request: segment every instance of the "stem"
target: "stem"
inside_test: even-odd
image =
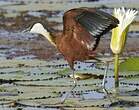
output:
[[[118,88],[119,86],[119,54],[115,54],[114,68],[115,82],[115,88]]]

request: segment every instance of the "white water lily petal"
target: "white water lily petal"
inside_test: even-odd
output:
[[[125,10],[125,9],[123,6],[122,8],[114,9],[114,15],[119,21],[118,27],[114,28],[112,31],[112,35],[111,42],[110,46],[113,52],[113,53],[117,54],[121,53],[121,52],[124,47],[124,46],[126,39],[126,35],[128,31],[128,29],[131,23],[132,23],[138,12],[138,11],[131,9]]]

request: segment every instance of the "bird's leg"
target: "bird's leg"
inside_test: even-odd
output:
[[[92,55],[92,59],[98,61],[96,62],[100,62],[106,64],[106,66],[103,79],[102,85],[103,91],[107,96],[109,99],[111,103],[112,101],[110,97],[108,92],[105,87],[106,79],[107,74],[109,65],[109,61],[103,61],[93,56]]]
[[[74,68],[74,64],[72,64],[72,69],[71,67],[72,71],[73,83],[74,84],[70,91],[67,92],[65,97],[63,99],[61,103],[64,103],[66,99],[67,99],[70,94],[73,89],[74,91],[74,89],[77,85],[77,79],[75,77]]]
[[[112,101],[110,97],[108,92],[105,87],[106,79],[108,70],[109,64],[108,62],[104,63],[106,64],[106,66],[103,79],[102,85],[103,91],[107,96],[109,99],[111,103]]]
[[[108,70],[109,65],[106,61],[106,66],[103,79],[102,86],[105,90],[105,88],[106,78]]]
[[[102,86],[105,90],[105,85],[107,73],[108,71],[109,63],[107,62],[103,62],[102,60],[95,58],[97,57],[91,56],[89,56],[93,58],[91,59],[98,61],[96,62],[101,62],[107,65],[106,66],[106,67],[103,79]]]
[[[77,79],[75,77],[74,70],[72,70],[73,80],[73,84],[74,84],[70,92],[73,90],[74,90],[74,89],[77,85]]]

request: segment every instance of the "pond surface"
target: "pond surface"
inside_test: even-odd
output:
[[[104,65],[94,66],[91,70],[90,66],[93,64],[89,63],[79,63],[75,66],[79,66],[83,69],[77,69],[75,73],[82,74],[87,73],[92,75],[91,79],[81,80],[77,80],[77,86],[69,95],[67,99],[64,104],[58,104],[67,94],[68,91],[70,91],[73,85],[73,80],[69,76],[71,72],[68,66],[61,67],[61,65],[67,65],[66,61],[60,59],[56,61],[47,61],[39,60],[34,59],[34,60],[0,60],[1,66],[0,64],[1,72],[0,77],[1,81],[0,90],[0,96],[1,106],[4,110],[9,106],[13,107],[15,106],[18,108],[24,108],[25,110],[29,110],[34,108],[42,110],[45,108],[53,109],[68,108],[73,108],[82,109],[87,107],[89,108],[93,107],[102,108],[111,108],[118,107],[122,108],[135,107],[137,108],[139,103],[138,101],[139,95],[139,87],[138,83],[139,77],[139,73],[134,71],[131,77],[129,73],[119,73],[122,75],[120,79],[120,94],[115,99],[114,85],[113,70],[109,68],[108,74],[106,80],[107,80],[106,85],[107,92],[109,93],[108,95],[103,91],[102,84],[102,79],[104,78],[99,76],[104,75]],[[85,64],[88,65],[84,70],[83,68]],[[23,65],[21,66],[18,65]]]
[[[73,86],[73,80],[71,77],[72,73],[67,63],[59,53],[46,40],[40,38],[35,34],[22,33],[21,31],[25,29],[32,21],[37,21],[40,19],[45,21],[50,24],[50,26],[58,30],[62,30],[62,19],[63,13],[67,10],[71,8],[78,7],[92,7],[105,8],[102,9],[112,13],[113,7],[118,7],[125,6],[129,8],[136,8],[138,11],[139,4],[136,0],[130,1],[121,0],[110,2],[106,0],[95,2],[88,2],[85,0],[81,1],[75,0],[40,0],[42,1],[28,0],[24,1],[20,0],[1,0],[0,3],[0,70],[0,110],[57,110],[101,110],[139,110],[139,71],[124,71],[120,72],[120,82],[119,95],[115,94],[114,84],[113,63],[109,64],[108,73],[106,79],[106,89],[108,94],[103,90],[102,85],[103,78],[105,69],[105,65],[92,61],[81,62],[77,62],[75,66],[75,72],[77,76],[80,75],[89,74],[90,78],[82,80],[80,78],[77,82],[77,86],[73,91],[69,92]],[[139,16],[136,19],[137,23],[132,25],[130,31],[129,36],[124,54],[124,58],[128,58],[132,57],[139,56],[139,49],[137,46],[139,42],[138,21]],[[105,52],[99,54],[100,59],[105,60],[113,59],[109,49],[104,48]],[[108,33],[103,39],[100,44],[100,47],[108,47],[110,39]],[[69,93],[68,97],[64,104],[59,104],[63,99]]]

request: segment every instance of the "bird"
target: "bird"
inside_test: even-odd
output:
[[[42,24],[39,22],[37,22],[31,26],[30,25],[29,32],[32,33],[36,33],[40,34],[46,38],[50,43],[58,49],[58,50],[64,57],[67,61],[72,71],[74,81],[74,85],[72,89],[70,90],[73,90],[76,86],[77,84],[76,79],[74,73],[74,65],[75,61],[83,61],[87,60],[96,59],[96,50],[98,46],[101,36],[105,34],[111,30],[112,29],[118,26],[119,22],[119,20],[110,14],[105,12],[101,10],[96,8],[80,7],[78,8],[74,8],[69,10],[64,13],[63,18],[63,31],[55,32],[50,30],[48,27],[44,28],[44,24]]]

